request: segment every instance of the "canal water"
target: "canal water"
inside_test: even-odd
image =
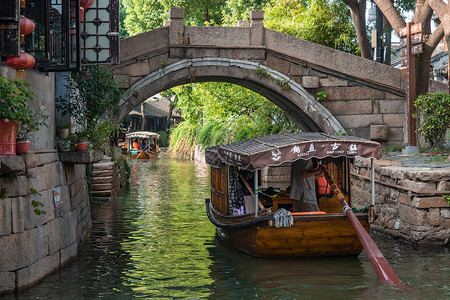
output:
[[[134,298],[183,299],[211,298],[217,299],[450,299],[450,248],[436,247],[418,247],[379,235],[372,235],[380,249],[405,285],[401,287],[394,287],[379,281],[364,251],[359,257],[340,257],[285,259],[257,259],[231,248],[216,237],[214,228],[205,215],[204,199],[209,196],[208,169],[205,164],[174,158],[164,152],[159,160],[130,161],[132,172],[129,188],[110,202],[93,202],[91,206],[93,223],[92,232],[75,261],[68,266],[47,277],[38,285],[14,295],[5,295],[5,299],[128,299]]]

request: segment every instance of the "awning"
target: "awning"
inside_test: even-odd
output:
[[[134,132],[126,134],[126,138],[128,139],[133,138],[159,138],[159,134],[158,133],[143,131],[137,131],[139,132]]]
[[[280,134],[264,136],[228,144],[207,148],[205,153],[207,163],[213,165],[217,165],[218,161],[245,169],[249,170],[262,169],[268,166],[272,166],[279,165],[285,162],[291,162],[301,159],[317,158],[321,159],[329,157],[333,158],[342,157],[352,158],[356,157],[381,159],[381,148],[379,143],[352,136],[343,136],[320,133],[286,133]]]

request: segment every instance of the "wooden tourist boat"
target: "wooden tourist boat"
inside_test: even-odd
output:
[[[342,207],[346,201],[351,208],[352,202],[350,168],[353,157],[371,158],[373,167],[373,159],[381,158],[381,149],[378,143],[355,137],[331,135],[320,133],[287,133],[260,137],[224,145],[207,148],[205,155],[211,170],[211,199],[206,199],[206,208],[209,219],[217,228],[218,235],[237,248],[257,257],[282,257],[344,255],[359,255],[363,248],[357,233]],[[267,174],[267,168],[287,167],[297,159],[318,159],[334,194],[318,197],[319,212],[288,213],[291,203],[287,189],[270,196],[261,194],[260,178],[261,170]],[[238,189],[231,186],[239,181],[241,186],[245,186],[252,195],[244,200],[244,207],[232,208],[234,197],[229,192]],[[286,219],[292,216],[293,226],[277,228],[276,212],[283,206],[286,210],[280,212],[287,213]],[[361,231],[369,232],[369,212],[354,213],[362,226]],[[374,199],[374,184],[372,180],[372,206]],[[290,185],[289,176],[286,185]],[[245,179],[254,176],[249,180]],[[237,180],[233,180],[233,175]]]
[[[141,131],[126,134],[126,152],[130,155],[132,159],[148,159],[157,158],[159,154],[160,150],[158,144],[159,134],[153,132]]]

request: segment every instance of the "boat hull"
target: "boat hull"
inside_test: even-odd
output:
[[[143,153],[139,153],[136,155],[130,155],[132,159],[153,159],[158,158],[158,154],[160,153],[149,151],[147,151]]]
[[[258,223],[236,228],[227,228],[228,225],[248,222],[250,216],[240,218],[223,216],[210,208],[210,212],[216,223],[218,235],[228,243],[233,246],[245,252],[257,257],[291,257],[314,256],[359,255],[363,249],[355,231],[346,215],[342,214],[311,215],[303,216],[293,216],[294,222],[293,226],[287,227],[276,228],[271,220],[265,220]],[[369,229],[368,214],[364,213],[357,213],[356,215],[367,232]],[[218,221],[226,226],[217,226]]]

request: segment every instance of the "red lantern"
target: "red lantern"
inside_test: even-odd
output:
[[[80,21],[83,20],[84,16],[84,13],[85,11],[83,7],[80,7]]]
[[[85,9],[89,8],[90,7],[94,4],[95,0],[80,0],[80,7],[84,8]]]
[[[33,21],[23,16],[20,16],[20,34],[21,44],[25,43],[24,42],[24,35],[27,35],[33,32],[35,28],[35,25]]]
[[[21,52],[19,56],[11,56],[7,57],[6,62],[7,65],[11,68],[16,70],[16,78],[23,79],[25,78],[25,70],[30,68],[34,66],[35,62],[35,60],[33,56],[29,54],[22,51]]]
[[[20,33],[21,35],[25,35],[29,34],[33,32],[35,28],[35,25],[33,21],[23,16],[20,16]]]

